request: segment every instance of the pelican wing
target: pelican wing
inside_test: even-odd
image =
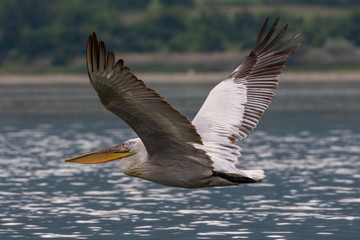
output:
[[[278,79],[286,60],[293,52],[298,45],[289,45],[296,37],[290,39],[279,45],[274,47],[286,31],[287,25],[269,42],[279,20],[276,20],[263,40],[262,39],[266,29],[268,21],[268,18],[262,28],[253,48],[250,53],[239,67],[225,80],[212,89],[203,105],[193,121],[193,122],[202,138],[204,145],[204,149],[212,159],[214,163],[215,170],[230,171],[235,171],[236,167],[237,159],[240,155],[240,148],[235,144],[237,140],[241,140],[248,136],[253,129],[255,128],[264,112],[268,107],[276,89],[278,84]]]
[[[115,57],[113,52],[106,53],[105,46],[103,42],[98,43],[95,33],[89,37],[87,48],[87,64],[88,72],[91,83],[96,90],[103,105],[110,111],[122,119],[136,132],[143,142],[149,155],[151,156],[155,155],[175,156],[188,155],[189,153],[198,154],[203,161],[203,164],[211,166],[211,161],[207,155],[202,151],[195,148],[192,144],[202,144],[201,138],[194,127],[186,116],[177,111],[153,90],[145,86],[145,84],[129,71],[129,68],[123,66],[123,60],[118,60],[115,65]]]

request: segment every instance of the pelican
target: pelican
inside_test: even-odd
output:
[[[259,120],[270,103],[278,84],[278,80],[287,59],[300,44],[294,44],[295,36],[280,44],[278,43],[287,29],[287,24],[282,28],[277,35],[270,40],[279,21],[278,17],[263,39],[270,18],[267,18],[252,49],[240,66],[235,69],[228,78],[222,81],[212,89],[196,116],[192,121],[173,107],[153,90],[149,88],[131,72],[121,59],[115,63],[115,56],[113,52],[106,52],[104,42],[98,42],[95,32],[89,37],[86,50],[86,59],[89,78],[105,108],[112,112],[128,124],[135,132],[139,138],[128,140],[121,144],[67,159],[64,161],[87,164],[97,164],[119,159],[119,167],[122,172],[128,175],[171,187],[194,188],[237,185],[243,183],[254,183],[261,182],[264,177],[264,170],[241,170],[236,167],[240,153],[240,147],[235,143],[247,137],[256,126]]]

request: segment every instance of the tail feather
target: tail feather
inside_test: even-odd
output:
[[[262,182],[262,179],[265,177],[264,174],[263,170],[242,170],[241,173],[225,173],[214,171],[213,172],[213,176],[220,177],[234,183],[239,183],[237,184],[244,183],[253,183]]]
[[[264,172],[263,170],[241,170],[241,174],[242,173],[249,177],[250,178],[254,179],[257,182],[261,182],[264,177],[265,177]]]

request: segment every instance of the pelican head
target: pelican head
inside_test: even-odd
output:
[[[107,148],[102,149],[71,158],[64,160],[67,162],[72,162],[86,164],[97,164],[111,161],[115,160],[120,159],[119,163],[119,167],[122,172],[128,175],[143,178],[142,174],[146,167],[147,166],[143,166],[147,159],[148,155],[145,147],[143,142],[138,138],[128,140],[121,144]]]
[[[126,158],[135,155],[138,151],[139,147],[139,143],[135,139],[131,139],[119,145],[114,146],[107,148],[102,149],[84,154],[71,158],[64,160],[67,162],[72,162],[86,164],[97,164],[115,160],[118,159]]]

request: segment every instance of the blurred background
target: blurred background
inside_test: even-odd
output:
[[[199,72],[230,71],[236,67],[251,47],[266,17],[270,17],[270,24],[277,16],[281,17],[280,25],[289,24],[287,37],[300,33],[303,44],[290,59],[287,65],[290,70],[359,70],[360,56],[360,9],[358,1],[342,0],[296,0],[292,1],[282,0],[178,0],[123,0],[119,1],[111,0],[98,1],[92,0],[55,0],[51,1],[39,0],[26,1],[16,0],[1,0],[0,5],[0,73],[42,73],[46,72],[79,73],[86,71],[84,61],[85,48],[89,34],[96,31],[99,39],[105,41],[108,49],[116,52],[118,57],[124,58],[133,71],[152,72],[174,72],[195,71]]]

